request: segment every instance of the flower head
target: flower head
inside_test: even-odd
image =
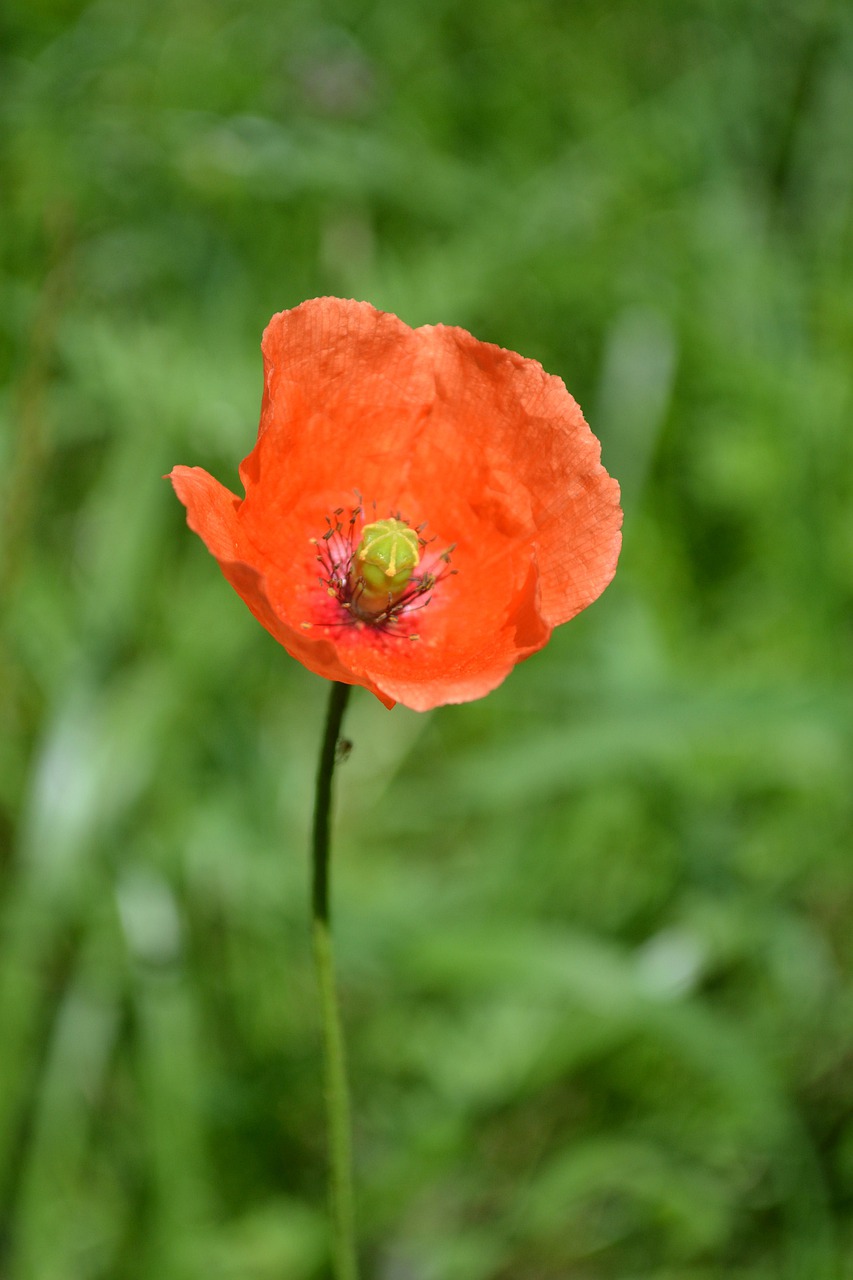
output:
[[[323,677],[368,688],[390,707],[397,701],[417,710],[479,698],[497,686],[518,662],[546,644],[553,630],[596,599],[615,573],[621,538],[619,486],[600,465],[600,446],[562,382],[536,363],[445,325],[412,328],[364,303],[321,297],[274,316],[263,336],[265,384],[257,444],[239,468],[246,498],[237,498],[201,468],[175,467],[170,478],[196,530],[250,610],[292,656]]]

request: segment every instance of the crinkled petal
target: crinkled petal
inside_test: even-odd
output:
[[[257,562],[254,550],[242,534],[236,515],[240,500],[201,468],[176,466],[169,476],[177,495],[187,510],[187,523],[201,538],[218,561],[223,574],[256,618],[291,655],[313,672],[328,679],[367,687],[390,709],[396,700],[382,691],[367,677],[359,678],[340,661],[334,644],[325,638],[307,637],[304,632],[289,625],[271,603],[263,568]]]

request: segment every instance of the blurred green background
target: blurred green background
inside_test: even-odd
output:
[[[444,320],[543,361],[579,398],[625,491],[625,545],[620,571],[605,596],[483,702],[421,716],[357,694],[347,724],[356,749],[340,775],[334,896],[353,1091],[364,1276],[381,1280],[814,1280],[853,1277],[853,957],[851,596],[853,592],[853,7],[819,0],[578,0],[326,0],[96,0],[7,0],[0,19],[0,503],[0,842],[0,1277],[5,1280],[315,1280],[328,1276],[319,1027],[308,931],[306,850],[312,778],[328,687],[285,656],[221,578],[161,476],[177,462],[203,465],[231,487],[254,439],[261,391],[260,334],[271,313],[323,292],[365,298],[415,324]]]

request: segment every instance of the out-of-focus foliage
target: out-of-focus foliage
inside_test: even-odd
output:
[[[0,1275],[9,1280],[318,1280],[327,1274],[318,1020],[307,933],[307,821],[326,687],[285,657],[222,580],[160,476],[177,462],[203,465],[236,488],[236,462],[252,446],[262,383],[258,339],[271,312],[324,292],[364,297],[412,322],[449,321],[542,360],[581,400],[626,495],[625,551],[608,594],[485,702],[421,716],[355,697],[348,728],[356,749],[340,776],[334,900],[355,1106],[360,1215],[366,1275],[384,1280],[835,1280],[853,1276],[853,670],[853,379],[853,10],[830,0],[474,1],[8,0],[0,19],[0,484],[2,628],[0,635]]]

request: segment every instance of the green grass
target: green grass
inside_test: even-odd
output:
[[[385,1280],[842,1280],[853,1278],[853,600],[853,166],[853,14],[843,3],[709,0],[559,4],[557,0],[355,4],[16,1],[0,17],[0,1273],[4,1280],[319,1280],[328,1275],[318,1017],[308,930],[307,822],[326,688],[278,649],[223,581],[160,477],[178,462],[205,466],[231,487],[254,438],[261,387],[259,336],[271,313],[323,292],[366,298],[415,324],[443,320],[542,360],[580,399],[626,496],[624,559],[608,593],[485,701],[422,716],[356,695],[347,727],[356,749],[340,775],[335,878],[336,926],[356,1117],[356,1155],[365,1276]]]

